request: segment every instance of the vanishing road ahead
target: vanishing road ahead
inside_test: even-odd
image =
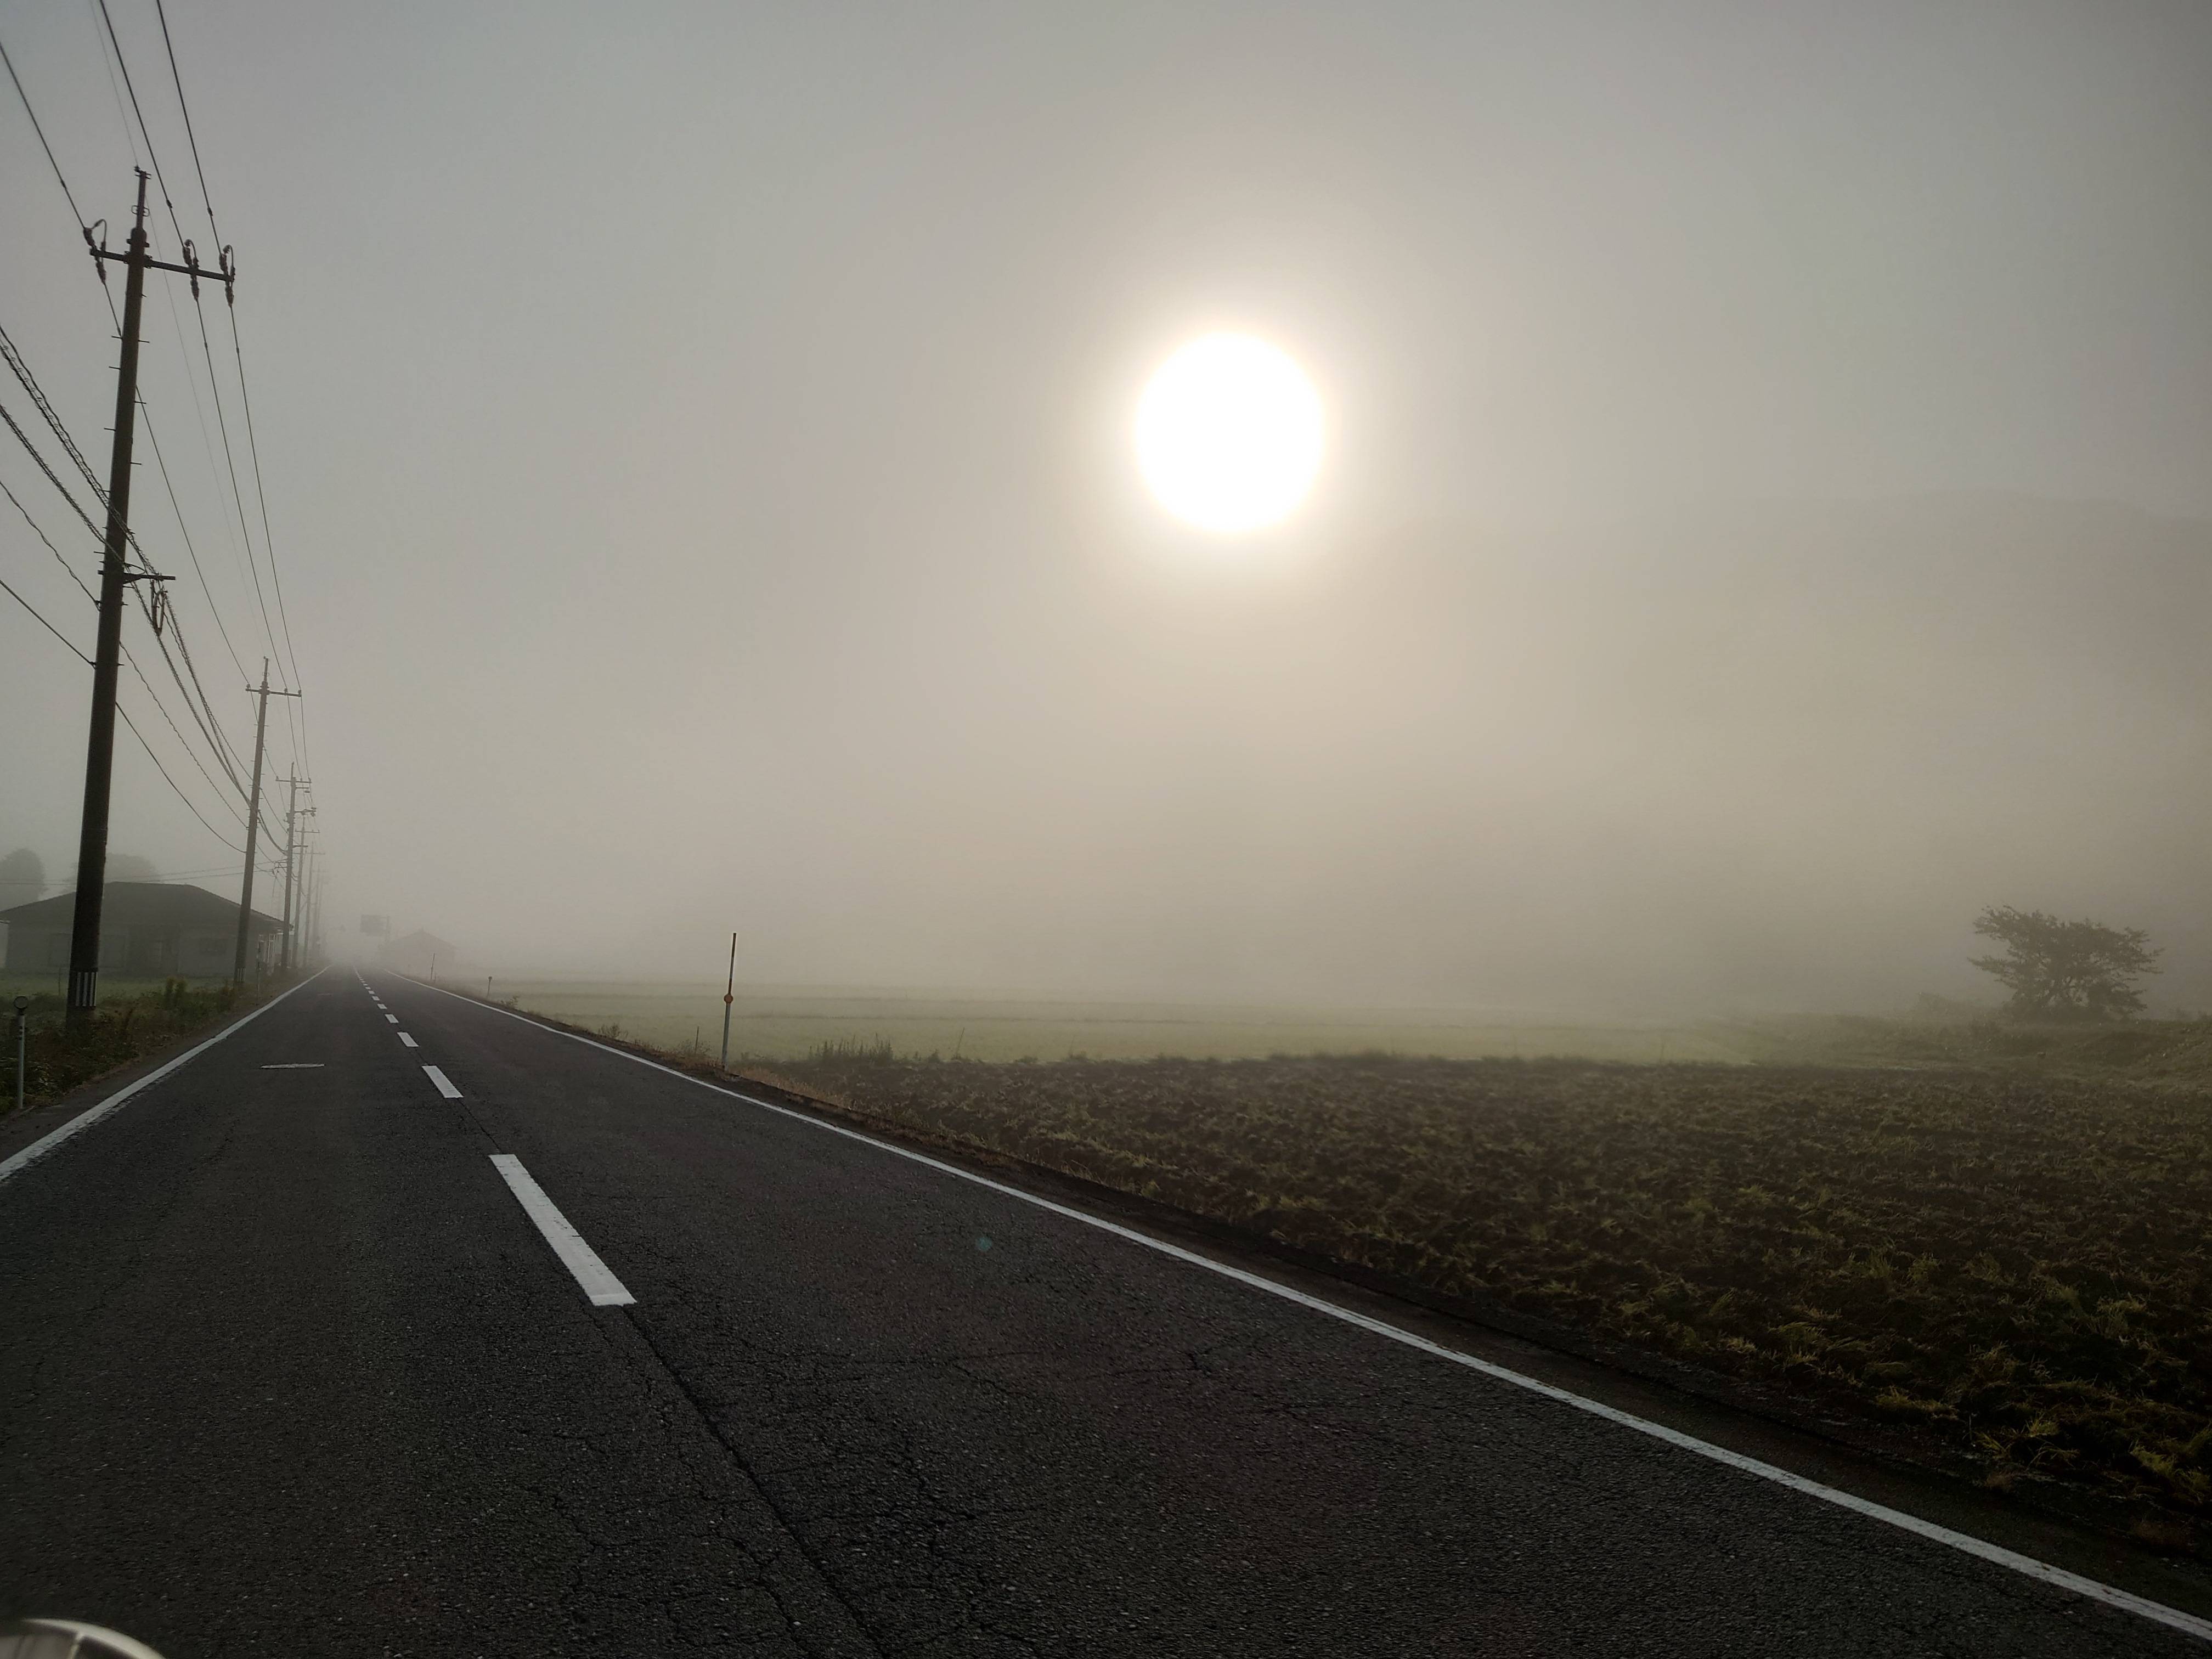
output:
[[[1026,1196],[410,981],[332,969],[231,1031],[85,1129],[0,1178],[0,1614],[64,1613],[125,1629],[168,1655],[651,1655],[697,1651],[914,1655],[2212,1656],[2188,1621],[2052,1583],[1668,1440]],[[1346,1291],[1322,1298],[1511,1364],[1503,1341]],[[2187,1600],[2153,1563],[2132,1582],[2163,1601]],[[1314,1289],[1288,1269],[1245,1263],[1259,1276]],[[1788,1462],[1779,1430],[1759,1456]]]

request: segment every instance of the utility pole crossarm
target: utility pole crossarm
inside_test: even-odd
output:
[[[219,265],[210,268],[198,264],[193,243],[188,240],[182,245],[187,263],[180,264],[147,258],[135,260],[131,252],[117,252],[93,241],[91,228],[85,228],[84,234],[89,251],[95,262],[109,261],[185,275],[192,280],[194,296],[198,297],[199,279],[204,276],[223,283],[228,301],[234,305],[235,264],[232,249],[227,246],[222,250]]]

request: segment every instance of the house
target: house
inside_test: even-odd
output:
[[[240,908],[236,902],[190,884],[119,881],[106,884],[102,908],[100,971],[131,978],[228,978],[234,965]],[[68,968],[74,920],[75,894],[66,893],[0,911],[6,930],[5,970],[12,974],[61,973]],[[250,914],[258,969],[273,968],[281,951],[283,922],[257,911]]]
[[[387,942],[380,951],[378,959],[381,965],[416,977],[433,977],[441,970],[451,970],[459,963],[459,953],[453,945],[424,931],[418,930],[403,938]]]

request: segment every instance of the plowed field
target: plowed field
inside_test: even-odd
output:
[[[793,1064],[780,1075],[802,1091],[1264,1231],[1283,1242],[1825,1397],[1935,1436],[1985,1462],[1994,1482],[2033,1468],[2201,1518],[2212,1511],[2212,1097],[2143,1086],[2001,1073],[1398,1060],[1279,1059],[982,1064],[887,1060]]]

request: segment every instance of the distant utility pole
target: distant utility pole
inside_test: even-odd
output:
[[[722,1036],[720,1069],[726,1071],[728,1066],[729,1044],[732,1008],[733,1002],[734,973],[734,959],[738,935],[733,931],[730,956],[729,974],[725,999],[725,1016]]]
[[[299,691],[272,691],[268,681],[268,661],[265,658],[261,684],[258,690],[258,707],[240,913],[236,936],[233,983],[242,988],[247,984],[247,963],[252,935],[251,922],[261,792],[261,777],[265,746],[265,732],[269,698],[271,695],[299,696]],[[256,688],[248,686],[249,694],[256,693]]]
[[[312,838],[316,832],[311,827],[302,832],[300,854],[298,949],[299,965],[305,968],[313,963],[313,927],[316,860],[316,845]]]
[[[283,925],[281,962],[283,970],[289,973],[296,966],[299,956],[295,947],[295,899],[296,888],[295,873],[302,836],[298,820],[315,815],[313,806],[301,811],[297,805],[297,791],[303,781],[294,775],[280,781],[291,788],[288,801],[283,918]]]
[[[85,227],[84,238],[104,283],[106,260],[125,264],[126,282],[97,627],[94,674],[65,1011],[65,1023],[77,1025],[96,1009],[122,617],[125,586],[137,580],[167,580],[149,569],[128,569],[130,494],[144,273],[150,268],[178,272],[191,277],[196,297],[201,275],[220,276],[234,304],[235,274],[229,247],[222,249],[219,268],[210,273],[198,264],[191,242],[184,245],[186,264],[175,264],[150,258],[146,228],[148,173],[137,168],[137,198],[126,252],[112,252]]]
[[[313,964],[319,955],[323,907],[323,877],[319,830],[318,838],[307,849],[307,890],[306,940],[306,962]]]

